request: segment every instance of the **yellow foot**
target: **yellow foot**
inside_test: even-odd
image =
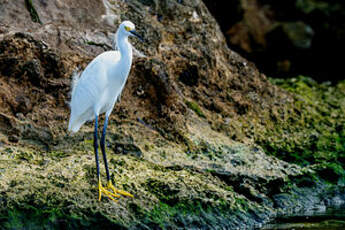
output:
[[[99,197],[99,201],[101,200],[102,194],[102,193],[110,199],[116,202],[119,201],[115,198],[120,198],[120,195],[115,194],[109,191],[105,188],[102,186],[100,178],[98,183]]]
[[[108,181],[108,183],[107,187],[110,191],[111,190],[116,194],[120,194],[124,196],[127,196],[133,198],[135,197],[131,194],[125,191],[119,190],[114,187],[111,181]]]

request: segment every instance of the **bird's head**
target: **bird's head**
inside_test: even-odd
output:
[[[120,25],[119,30],[120,28],[120,31],[128,36],[134,36],[138,38],[142,41],[143,41],[143,38],[137,33],[135,29],[135,25],[130,21],[123,21]]]

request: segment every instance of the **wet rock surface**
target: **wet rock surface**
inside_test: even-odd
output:
[[[8,1],[0,4],[0,120],[0,224],[6,228],[67,228],[102,229],[111,228],[135,229],[222,228],[237,229],[252,228],[270,219],[279,212],[286,212],[290,209],[319,203],[313,197],[325,195],[325,203],[336,197],[343,198],[340,188],[344,181],[345,174],[342,166],[344,157],[344,83],[333,86],[319,84],[305,77],[289,80],[274,80],[273,84],[249,62],[228,48],[224,37],[215,20],[201,0],[183,1],[62,1],[31,1],[40,20],[23,3]],[[72,73],[84,68],[96,55],[114,46],[112,40],[117,25],[124,19],[131,19],[148,42],[143,43],[130,39],[136,50],[131,74],[111,117],[107,138],[108,160],[112,179],[118,188],[135,193],[135,199],[122,199],[116,203],[103,199],[100,203],[97,199],[96,178],[92,139],[93,125],[89,123],[73,136],[67,133],[69,91]],[[304,202],[305,191],[313,191],[310,200]],[[331,186],[324,188],[325,180]],[[106,179],[102,167],[102,180]]]

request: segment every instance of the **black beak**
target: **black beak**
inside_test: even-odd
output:
[[[144,39],[134,30],[130,30],[132,31],[128,31],[133,35],[135,36],[142,42],[144,42]]]

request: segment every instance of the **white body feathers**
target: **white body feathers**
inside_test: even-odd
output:
[[[85,122],[95,119],[95,116],[104,113],[109,116],[114,106],[116,101],[120,95],[129,74],[132,61],[132,48],[128,40],[128,34],[122,32],[120,27],[117,33],[116,40],[119,51],[108,51],[101,54],[94,59],[85,69],[81,74],[79,79],[74,80],[72,91],[70,107],[71,107],[71,113],[69,123],[68,130],[76,133]]]

